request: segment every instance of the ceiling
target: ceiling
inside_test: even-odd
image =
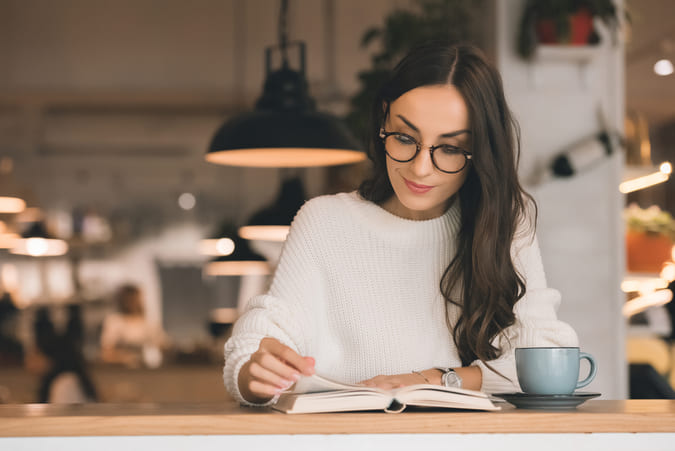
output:
[[[201,0],[188,7],[182,0],[121,0],[102,5],[80,0],[45,2],[38,0],[0,0],[0,57],[7,64],[0,64],[0,150],[15,158],[17,177],[33,181],[36,197],[47,205],[93,204],[106,209],[128,201],[161,204],[172,213],[176,207],[175,197],[187,188],[204,192],[206,212],[233,205],[242,219],[273,196],[278,178],[269,171],[246,173],[205,163],[202,156],[213,129],[228,115],[252,104],[259,94],[264,74],[261,48],[276,40],[276,9],[269,7],[269,0]],[[355,73],[370,65],[369,54],[359,47],[360,36],[387,11],[413,0],[331,1],[297,0],[291,14],[298,38],[312,43],[308,55],[308,78],[315,83],[311,89],[323,107],[346,105],[344,94],[358,89]],[[625,0],[630,11],[632,26],[626,53],[626,107],[643,113],[652,127],[675,123],[675,75],[659,78],[652,69],[664,40],[675,40],[675,0]],[[324,190],[320,172],[316,172],[309,192]],[[342,88],[342,101],[324,101],[335,93],[336,85]],[[241,202],[239,183],[247,184],[248,202]],[[334,10],[326,11],[323,4],[334,4]],[[161,3],[162,15],[156,15]]]

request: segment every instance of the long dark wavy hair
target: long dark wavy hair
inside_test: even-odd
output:
[[[519,129],[507,106],[499,73],[486,59],[480,50],[470,45],[456,45],[435,41],[417,46],[394,68],[389,79],[381,88],[372,107],[368,153],[373,165],[373,176],[361,184],[359,194],[365,199],[381,204],[395,194],[387,174],[384,146],[378,135],[391,103],[408,91],[422,86],[451,84],[460,92],[468,108],[472,158],[466,169],[469,173],[458,194],[462,218],[456,244],[457,250],[440,281],[440,290],[447,302],[459,306],[462,312],[451,331],[464,367],[477,359],[487,362],[500,356],[503,350],[493,344],[493,340],[515,321],[513,306],[526,292],[525,282],[516,269],[511,256],[511,248],[518,225],[527,218],[532,229],[536,223],[536,206],[532,197],[522,189],[517,176],[517,168],[520,152]],[[525,212],[530,201],[533,213],[529,218]],[[461,299],[453,298],[453,293],[461,293]]]

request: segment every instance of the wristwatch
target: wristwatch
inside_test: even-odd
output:
[[[462,378],[456,373],[454,369],[448,368],[437,367],[436,369],[442,372],[441,382],[443,386],[448,387],[461,388],[463,383]]]

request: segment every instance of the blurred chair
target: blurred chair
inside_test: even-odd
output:
[[[630,399],[675,399],[675,392],[666,379],[660,374],[650,364],[630,364],[629,369],[630,393]]]
[[[675,393],[671,382],[675,377],[675,371],[673,371],[674,355],[675,350],[670,341],[654,336],[635,336],[627,338],[627,358],[629,365],[630,391],[630,398],[635,399],[675,399]]]

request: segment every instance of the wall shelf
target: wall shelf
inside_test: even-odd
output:
[[[570,62],[580,64],[586,64],[592,60],[595,56],[599,54],[600,46],[587,45],[583,46],[555,45],[538,45],[535,51],[534,60],[538,62]]]

